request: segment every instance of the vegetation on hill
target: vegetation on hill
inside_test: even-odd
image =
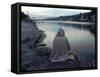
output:
[[[58,20],[71,21],[76,21],[89,22],[95,22],[95,14],[96,16],[95,12],[96,14],[95,10],[93,10],[90,12],[82,13],[74,15],[66,16],[61,16],[52,18],[48,18],[45,20]]]

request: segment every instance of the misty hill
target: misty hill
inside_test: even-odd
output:
[[[43,19],[46,20],[57,20],[60,21],[58,20],[65,21],[77,21],[90,22],[95,22],[95,12],[96,14],[95,10],[90,11],[92,12],[82,13],[74,15],[66,16],[62,16],[51,18]]]

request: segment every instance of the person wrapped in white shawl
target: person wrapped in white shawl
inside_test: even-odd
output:
[[[56,35],[53,41],[53,48],[52,52],[50,56],[51,62],[59,62],[67,60],[69,56],[69,52],[71,49],[70,45],[69,44],[67,37],[65,35],[63,28],[59,28],[59,30]]]

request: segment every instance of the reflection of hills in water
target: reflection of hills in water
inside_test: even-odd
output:
[[[80,29],[84,29],[90,31],[94,36],[95,34],[95,23],[93,22],[94,23],[88,22],[74,22],[74,24],[72,20],[72,22],[68,21],[69,22],[65,21],[48,21],[42,20],[38,21],[37,19],[36,23],[40,25],[42,24],[51,23],[49,24],[53,23],[60,24],[58,25],[65,26],[74,27]]]
[[[95,28],[95,24],[88,24],[90,25],[86,24],[85,25],[83,24],[69,24],[67,23],[67,25],[66,24],[66,23],[59,23],[60,24],[63,26],[66,26],[68,25],[74,27],[81,29],[84,29],[90,31],[94,36],[96,31]]]

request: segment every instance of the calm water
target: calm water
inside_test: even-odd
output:
[[[41,30],[46,31],[43,33],[45,33],[47,37],[44,39],[43,43],[47,44],[48,47],[52,48],[52,46],[54,38],[58,31],[59,27],[60,27],[62,26],[65,32],[65,34],[68,39],[69,43],[71,47],[71,52],[72,52],[76,53],[81,61],[83,61],[83,63],[88,62],[94,62],[95,60],[94,61],[95,53],[95,38],[94,36],[89,30],[81,28],[84,26],[80,25],[70,24],[65,23],[67,24],[59,23],[61,24],[49,22],[40,22],[42,23],[37,23],[38,28]]]

